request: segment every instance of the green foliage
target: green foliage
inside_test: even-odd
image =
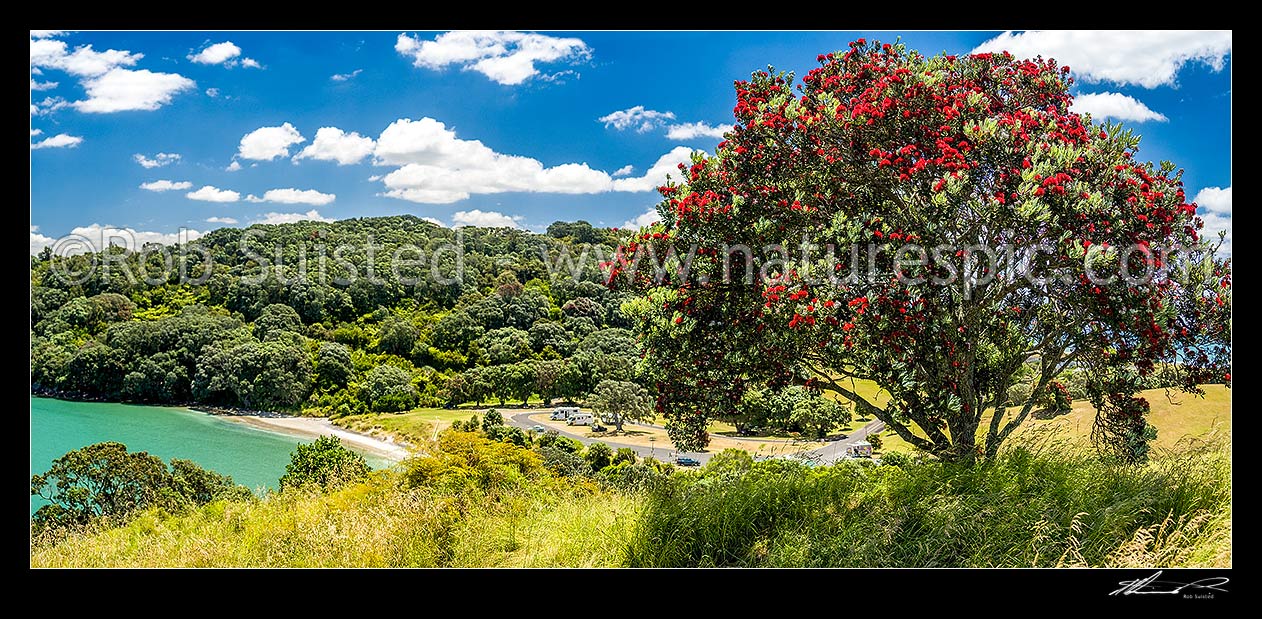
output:
[[[285,337],[283,331],[268,331],[268,340],[260,342],[249,338],[219,341],[205,347],[197,362],[197,371],[192,389],[194,396],[203,401],[232,403],[253,409],[288,409],[305,400],[312,387],[312,366],[310,355],[300,343]]]
[[[546,477],[546,471],[539,456],[530,450],[510,443],[494,441],[468,432],[446,432],[440,435],[438,449],[435,454],[414,458],[406,463],[405,480],[409,485],[440,488],[449,491],[475,489],[485,492],[497,493],[521,487],[533,480],[540,480]]]
[[[600,471],[596,477],[604,485],[622,492],[631,493],[650,491],[666,482],[670,474],[670,465],[664,465],[651,458],[647,458],[642,462],[626,461],[616,462]]]
[[[298,445],[291,455],[291,460],[279,482],[282,488],[299,487],[314,487],[325,491],[362,480],[368,475],[370,468],[362,456],[344,447],[339,438],[332,436],[324,436],[311,443]]]
[[[608,256],[615,242],[612,233],[581,223],[561,225],[574,234],[540,235],[517,230],[462,229],[464,279],[446,284],[432,280],[430,268],[391,270],[388,259],[402,246],[416,246],[439,258],[438,273],[454,275],[455,259],[449,247],[457,233],[408,216],[253,227],[249,235],[238,229],[218,229],[192,242],[214,261],[213,275],[200,284],[130,282],[122,275],[123,267],[137,271],[140,256],[115,247],[101,254],[34,257],[31,262],[31,376],[34,389],[88,397],[153,402],[203,402],[263,409],[303,410],[310,414],[350,414],[370,405],[373,410],[399,410],[418,405],[524,401],[537,392],[545,398],[581,399],[603,378],[627,379],[639,349],[622,347],[615,358],[601,358],[590,345],[581,361],[570,359],[583,338],[615,324],[596,305],[615,307],[630,293],[610,293],[593,262],[576,270],[577,280],[549,277],[549,265],[578,243],[600,243],[599,253]],[[374,368],[385,364],[418,370],[411,389],[391,384],[388,395],[359,394]],[[70,283],[58,275],[63,269],[99,268],[108,257],[111,276]],[[327,278],[303,276],[296,267],[304,260],[327,270]],[[311,262],[334,245],[346,248],[337,259]],[[268,270],[247,255],[267,256]],[[539,373],[539,361],[556,361]],[[205,267],[189,264],[194,277]],[[574,301],[570,316],[560,308]],[[371,256],[365,249],[370,239],[375,249]]]
[[[552,448],[577,455],[583,448],[582,442],[569,437],[561,436],[557,430],[553,429],[548,429],[542,435],[537,438],[537,444],[541,449],[546,448]]]
[[[612,461],[613,452],[607,444],[600,442],[596,442],[587,446],[584,458],[592,472],[598,472],[609,466]]]
[[[254,323],[254,333],[256,338],[261,341],[265,341],[279,337],[285,333],[301,334],[303,330],[303,323],[297,312],[290,306],[282,304],[272,304],[265,307]]]
[[[583,458],[575,452],[555,446],[540,446],[539,453],[544,466],[558,475],[565,477],[579,477],[591,474],[591,468]]]
[[[493,408],[488,410],[483,414],[482,425],[483,432],[491,432],[493,428],[501,427],[504,426],[504,420],[502,414],[498,412],[499,411]]]
[[[1231,357],[1231,261],[1197,231],[1202,228],[1177,163],[1142,161],[1135,131],[1075,111],[1070,72],[1051,58],[1023,59],[1007,53],[928,56],[894,43],[858,40],[842,51],[818,56],[819,64],[798,81],[792,73],[761,70],[735,84],[735,123],[713,155],[698,153],[661,189],[660,222],[627,236],[608,272],[611,288],[644,293],[619,305],[634,318],[646,355],[639,367],[653,385],[674,446],[691,450],[705,445],[708,420],[737,411],[746,390],[800,383],[831,391],[855,404],[860,415],[877,417],[906,442],[948,460],[990,459],[1030,416],[1035,397],[1009,409],[1009,387],[1030,368],[1034,395],[1069,366],[1082,368],[1100,418],[1100,451],[1138,453],[1131,443],[1146,434],[1133,406],[1102,401],[1113,393],[1130,398],[1156,373],[1194,394],[1205,384],[1229,380]],[[882,389],[879,403],[852,389],[850,379],[872,381]],[[815,427],[818,411],[808,409],[801,422]],[[732,255],[734,245],[764,249]]]
[[[38,537],[45,534],[53,536],[94,525],[114,526],[121,523],[138,511],[154,507],[175,511],[221,499],[240,500],[250,496],[249,490],[233,483],[231,478],[201,468],[191,461],[172,459],[170,470],[160,459],[145,452],[128,452],[123,443],[102,442],[69,452],[54,460],[49,471],[31,476],[31,496],[39,495],[49,502],[38,509],[32,518],[33,533]]]
[[[1222,453],[1199,451],[1144,467],[1108,464],[1057,444],[1043,449],[1012,448],[983,467],[935,461],[918,464],[896,458],[897,466],[861,466],[851,463],[812,468],[794,461],[776,459],[753,463],[741,474],[737,467],[708,465],[700,471],[674,475],[654,490],[626,559],[631,566],[961,567],[1102,566],[1136,561],[1139,565],[1166,566],[1190,559],[1144,558],[1149,549],[1164,543],[1158,530],[1181,531],[1171,542],[1181,554],[1210,537],[1225,539],[1225,530],[1208,525],[1230,512],[1230,468]]]
[[[654,413],[647,391],[639,385],[628,381],[603,380],[594,389],[588,399],[590,406],[604,418],[611,418],[617,431],[622,432],[624,421],[637,421],[652,417]]]
[[[754,460],[748,452],[743,450],[728,448],[714,455],[700,471],[704,477],[721,479],[738,478],[746,474],[754,465]]]
[[[883,438],[879,432],[873,432],[866,435],[863,439],[870,443],[875,450],[881,450],[883,443]]]
[[[419,338],[419,331],[416,326],[406,319],[396,316],[391,316],[380,324],[377,347],[380,351],[390,354],[406,357],[411,354]]]
[[[637,460],[637,457],[634,451],[630,448],[623,447],[618,449],[612,459],[611,464],[616,466],[623,463],[630,464],[636,464]]]
[[[346,345],[330,342],[321,343],[318,352],[315,367],[317,383],[326,388],[334,388],[345,387],[353,375],[354,369],[351,359],[350,349]]]
[[[379,365],[369,372],[359,390],[360,398],[375,412],[396,412],[410,409],[418,404],[418,393],[412,382],[412,374],[398,367],[386,365]]]
[[[812,431],[815,438],[823,438],[831,431],[850,421],[850,413],[848,408],[835,400],[806,392],[797,397],[792,407],[790,418],[791,422],[804,429]]]

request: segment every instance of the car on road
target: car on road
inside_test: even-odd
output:
[[[528,429],[533,432],[539,433],[543,433],[547,430],[542,425],[536,424]]]
[[[702,465],[699,460],[689,457],[684,456],[680,456],[675,458],[675,463],[680,466],[694,467]]]

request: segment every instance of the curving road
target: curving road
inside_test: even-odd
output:
[[[630,448],[640,457],[652,456],[661,461],[673,463],[676,457],[683,456],[690,457],[704,463],[713,456],[713,452],[679,452],[668,446],[654,447],[621,443],[609,440],[590,438],[565,429],[557,428],[533,421],[529,417],[535,414],[551,412],[545,409],[531,409],[511,414],[506,417],[506,424],[526,430],[535,425],[543,425],[547,428],[557,430],[560,435],[575,439],[586,445],[598,442],[603,442],[615,450],[622,448]],[[846,447],[862,441],[869,434],[884,429],[884,423],[876,419],[849,434],[846,438],[834,441],[822,447],[779,457],[805,460],[814,464],[830,464],[844,458]],[[661,427],[648,424],[629,423],[626,425],[641,425],[645,427]]]

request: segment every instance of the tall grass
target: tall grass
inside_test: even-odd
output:
[[[370,481],[327,494],[291,489],[250,502],[212,504],[189,514],[174,516],[151,510],[120,528],[81,534],[52,545],[34,547],[31,559],[34,566],[189,566],[396,567],[483,566],[606,566],[620,563],[640,506],[633,498],[600,490],[589,482],[570,483],[550,475],[531,451],[461,433],[444,436],[438,454],[409,461],[401,471],[378,471]]]
[[[759,463],[742,476],[697,474],[678,476],[651,497],[625,559],[632,566],[828,566],[832,567],[1157,566],[1182,565],[1221,566],[1230,564],[1230,474],[1223,448],[1196,450],[1143,467],[1114,466],[1073,451],[1046,445],[1011,448],[992,463],[968,466],[931,462],[903,467],[843,465],[813,469],[788,461]]]
[[[1201,445],[1141,467],[1110,466],[1083,452],[1050,445],[1014,447],[989,464],[966,466],[932,463],[876,467],[851,464],[814,468],[781,459],[754,463],[747,458],[717,458],[699,472],[680,473],[656,483],[648,494],[625,494],[601,488],[582,478],[559,478],[543,468],[535,452],[461,433],[449,433],[436,446],[435,454],[408,463],[400,470],[375,472],[369,481],[326,494],[289,490],[249,502],[214,503],[182,516],[149,511],[123,527],[73,536],[56,544],[32,548],[31,561],[34,566],[541,566],[847,566],[870,567],[1026,566],[1228,566],[1232,562],[1229,452],[1220,445]]]

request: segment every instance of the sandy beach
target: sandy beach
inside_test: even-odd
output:
[[[397,461],[407,458],[412,454],[408,448],[389,439],[371,436],[351,431],[334,425],[327,418],[311,417],[291,417],[287,416],[237,414],[223,416],[224,419],[246,424],[262,429],[301,437],[312,438],[328,435],[336,436],[346,444],[382,457]]]

